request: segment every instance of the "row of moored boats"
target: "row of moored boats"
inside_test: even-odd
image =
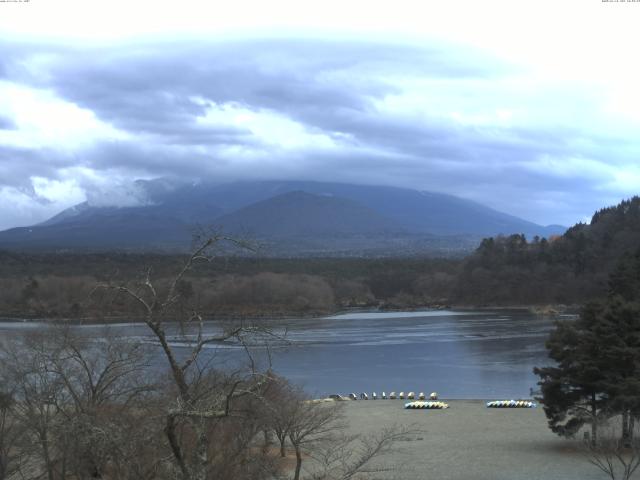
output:
[[[490,401],[485,405],[489,408],[535,408],[536,406],[535,402],[524,400],[515,400],[504,400]]]
[[[525,400],[498,400],[489,402],[486,404],[488,408],[532,408],[536,407],[536,403]],[[449,408],[449,405],[443,402],[437,401],[415,401],[404,404],[406,409],[444,409]]]
[[[367,392],[362,392],[359,397],[354,393],[350,393],[347,398],[340,395],[332,395],[329,397],[338,400],[347,400],[345,399],[356,400],[360,399],[363,400],[392,399],[426,400],[426,396],[422,391],[417,395],[413,392],[409,392],[405,395],[404,391],[397,394],[395,391],[388,394],[386,392],[382,392],[380,396],[374,391],[370,396]],[[429,400],[437,400],[438,396],[436,392],[432,392],[429,396]]]
[[[388,393],[382,392],[380,396],[375,392],[370,395],[364,391],[359,396],[354,393],[350,393],[347,398],[340,395],[331,395],[330,398],[337,400],[356,400],[399,399],[418,400],[404,404],[406,409],[444,409],[449,408],[448,404],[438,400],[438,393],[432,392],[429,396],[428,402],[426,396],[422,391],[417,395],[413,392],[409,392],[405,395],[404,391],[399,393],[394,392]],[[487,402],[487,408],[536,408],[536,403],[526,400],[498,400]]]

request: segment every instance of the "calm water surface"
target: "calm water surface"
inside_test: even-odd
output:
[[[303,386],[311,394],[320,396],[333,393],[398,391],[436,391],[444,398],[503,398],[530,397],[530,388],[537,386],[531,368],[548,364],[544,342],[553,325],[553,320],[520,311],[479,312],[461,311],[427,311],[422,312],[368,313],[348,314],[319,319],[304,319],[269,322],[276,329],[286,329],[291,346],[271,348],[271,361],[276,371]],[[208,349],[206,354],[230,365],[246,359],[245,353],[238,347],[227,345]],[[111,327],[129,336],[151,342],[152,338],[144,326],[135,324],[122,324]],[[16,335],[25,329],[38,328],[39,324],[0,323],[0,335]],[[98,336],[104,327],[84,326],[76,328]],[[206,324],[209,331],[219,331],[220,323],[213,322]],[[265,359],[262,349],[255,356]]]

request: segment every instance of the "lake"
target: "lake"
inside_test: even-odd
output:
[[[440,311],[377,313],[353,313],[313,319],[275,320],[267,322],[277,330],[286,329],[291,346],[271,348],[271,363],[277,372],[301,385],[313,396],[324,396],[332,393],[409,391],[438,392],[442,398],[478,399],[529,397],[531,388],[536,388],[537,377],[532,373],[533,367],[550,364],[543,344],[553,326],[552,319],[531,314],[525,311]],[[208,348],[205,355],[216,355],[217,361],[232,365],[245,359],[244,351],[234,345]],[[145,326],[138,324],[121,324],[111,327],[121,333],[145,341],[153,340]],[[36,323],[0,323],[0,334],[8,335],[42,326]],[[77,328],[91,334],[99,335],[104,326],[82,326]],[[220,322],[208,322],[207,330],[219,331]],[[258,354],[264,363],[266,356]]]

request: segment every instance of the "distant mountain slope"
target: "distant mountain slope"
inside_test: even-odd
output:
[[[535,235],[546,236],[564,233],[565,228],[561,226],[541,226],[514,216],[500,212],[475,202],[449,195],[394,187],[306,181],[258,181],[254,182],[240,182],[214,186],[200,185],[188,187],[175,195],[190,195],[189,188],[195,194],[202,195],[204,190],[209,201],[228,213],[256,202],[289,192],[300,191],[323,196],[334,196],[354,201],[392,220],[409,231],[417,233],[429,233],[439,235],[465,235],[486,236],[500,234],[523,233],[531,236]]]
[[[65,210],[39,225],[46,226],[67,222],[76,222],[87,221],[93,217],[127,215],[131,213],[138,215],[146,215],[157,220],[165,219],[170,222],[176,221],[188,224],[208,224],[225,212],[215,204],[216,198],[210,195],[210,188],[196,185],[180,185],[173,187],[159,181],[139,181],[135,181],[146,201],[141,206],[122,207],[108,206],[110,207],[92,206],[85,202],[74,206]]]
[[[263,182],[264,188],[274,191],[286,191],[294,189],[316,194],[333,195],[355,201],[393,220],[411,231],[441,235],[488,235],[517,233],[545,236],[564,232],[564,227],[543,227],[534,223],[495,210],[475,202],[448,195],[393,187],[356,185],[314,182]]]
[[[64,211],[39,225],[0,232],[0,248],[47,249],[73,248],[104,249],[132,248],[141,249],[187,248],[194,225],[218,225],[229,231],[252,232],[256,235],[280,239],[278,245],[281,251],[331,254],[332,250],[341,254],[362,254],[363,250],[380,254],[404,255],[429,251],[436,244],[435,249],[450,252],[466,250],[485,236],[515,233],[545,236],[564,232],[563,227],[543,227],[473,202],[448,195],[391,187],[300,181],[271,181],[241,182],[219,185],[203,183],[188,184],[159,179],[151,181],[136,181],[134,186],[142,204],[134,207],[100,207],[83,203]],[[289,245],[282,239],[298,238]],[[344,239],[338,243],[328,242],[337,238]],[[435,241],[434,235],[445,236]]]
[[[403,230],[393,221],[368,208],[350,200],[329,196],[316,195],[300,191],[295,191],[273,197],[242,208],[233,213],[221,216],[215,221],[227,230],[237,232],[246,231],[262,236],[286,238],[292,236],[321,236],[368,235],[399,233]]]
[[[0,246],[5,248],[24,249],[143,249],[148,247],[173,249],[187,245],[191,238],[190,225],[177,219],[152,213],[142,208],[119,209],[115,208],[94,208],[86,211],[74,217],[65,217],[55,222],[37,226],[16,228],[0,232]]]

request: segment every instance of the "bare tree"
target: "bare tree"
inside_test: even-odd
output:
[[[335,436],[336,432],[345,426],[341,423],[344,405],[335,403],[320,403],[309,400],[299,399],[290,412],[291,420],[289,428],[289,439],[294,448],[296,457],[296,464],[293,480],[299,480],[302,466],[303,453],[308,453],[316,446],[324,442],[329,442]]]
[[[0,391],[0,480],[7,480],[20,470],[23,457],[21,446],[24,436],[24,429],[16,420],[13,414],[13,410],[15,402],[11,393],[3,392]]]
[[[115,335],[112,329],[103,328],[95,338],[80,334],[68,327],[63,326],[49,329],[46,334],[52,345],[47,356],[50,372],[55,375],[62,381],[70,396],[76,412],[91,415],[100,407],[108,405],[113,408],[125,409],[134,401],[154,390],[153,378],[149,377],[149,350],[144,344],[130,341],[120,336]]]
[[[2,342],[1,369],[3,383],[10,386],[14,396],[13,418],[22,425],[28,438],[27,446],[23,453],[37,469],[42,469],[48,480],[55,480],[66,475],[66,444],[61,438],[53,439],[61,422],[60,410],[57,406],[66,404],[63,382],[50,372],[47,357],[49,348],[46,335],[35,333],[26,337],[25,341],[12,343]]]
[[[266,423],[265,427],[269,432],[273,432],[278,441],[280,458],[286,457],[286,443],[293,425],[295,418],[294,414],[300,402],[307,399],[300,390],[294,387],[288,380],[273,373],[269,372],[261,406]],[[265,432],[265,436],[269,435]]]
[[[110,329],[103,329],[98,340],[79,335],[69,328],[57,327],[50,334],[52,346],[48,354],[48,370],[63,383],[68,404],[58,406],[65,423],[58,431],[72,442],[73,452],[70,466],[80,476],[101,478],[110,465],[122,464],[121,445],[128,445],[130,439],[121,439],[119,432],[123,426],[118,417],[126,411],[141,405],[156,388],[149,374],[147,350],[143,344],[116,337]],[[120,438],[118,444],[113,441]]]
[[[117,466],[122,470],[129,459],[140,458],[142,449],[129,456],[122,455],[123,450],[131,450],[132,444],[147,450],[153,442],[137,442],[138,436],[123,437],[121,432],[126,431],[125,414],[131,419],[132,412],[137,412],[142,402],[148,410],[146,398],[154,386],[142,375],[148,365],[143,346],[115,337],[105,330],[98,340],[76,335],[67,327],[50,327],[43,331],[29,334],[20,342],[3,342],[0,368],[3,384],[11,386],[14,400],[11,412],[11,419],[22,427],[26,438],[20,451],[24,458],[28,458],[32,471],[42,470],[49,480],[69,478],[102,478],[105,472]],[[139,418],[136,423],[143,432],[142,423]]]
[[[98,289],[114,292],[132,300],[140,309],[143,321],[153,334],[163,353],[168,365],[175,390],[176,400],[166,412],[165,433],[180,477],[186,480],[207,480],[212,461],[217,455],[211,440],[211,427],[221,420],[234,416],[234,402],[247,397],[259,396],[265,384],[265,378],[259,374],[248,347],[249,339],[255,342],[257,338],[265,339],[272,336],[268,330],[252,325],[234,324],[214,334],[207,334],[203,316],[197,304],[190,304],[183,288],[187,274],[200,262],[207,262],[215,257],[215,248],[230,245],[245,249],[250,247],[247,243],[221,235],[216,234],[201,241],[163,292],[153,284],[151,269],[147,272],[143,280],[135,284],[100,285]],[[216,366],[210,360],[203,360],[201,354],[207,346],[231,341],[245,348],[250,364],[248,375],[243,377],[239,375],[228,377],[225,383],[214,382],[207,373]],[[171,342],[179,337],[183,348],[179,358]],[[171,334],[172,329],[177,329],[177,333]]]
[[[596,443],[585,438],[583,449],[587,461],[593,465],[612,480],[629,480],[640,466],[640,439],[629,430],[628,420],[621,416],[616,416],[600,422],[598,426],[599,434]],[[615,418],[620,418],[622,423],[621,428],[616,428],[612,421]],[[628,436],[620,436],[623,430],[627,430]]]
[[[408,427],[395,425],[384,429],[368,438],[361,434],[355,435],[341,435],[313,450],[310,455],[315,463],[314,473],[310,476],[312,480],[350,480],[358,476],[397,470],[395,466],[385,466],[380,464],[379,460],[393,451],[394,445],[399,441],[422,432]]]

